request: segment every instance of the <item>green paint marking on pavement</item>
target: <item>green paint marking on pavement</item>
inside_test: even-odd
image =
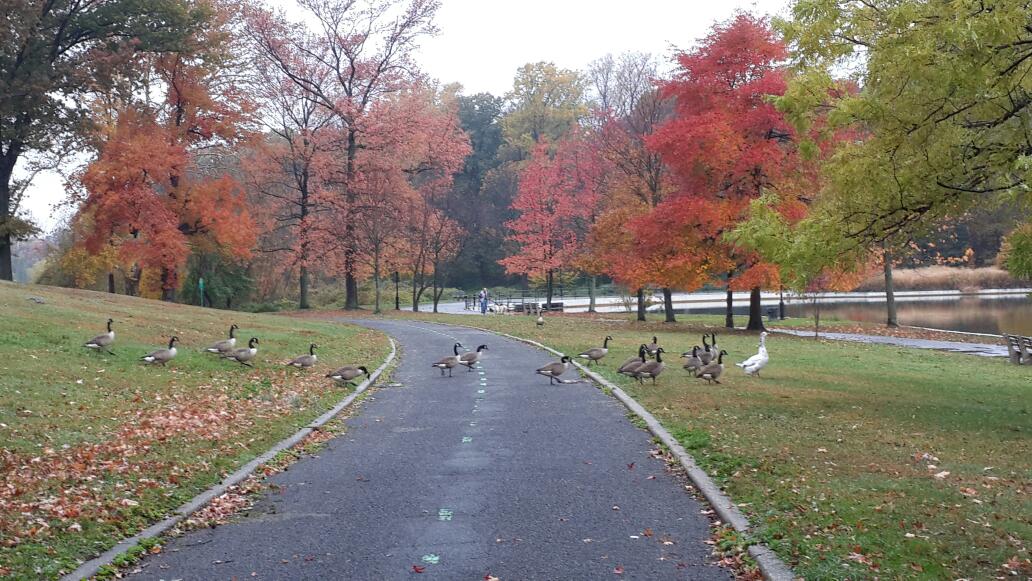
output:
[[[486,393],[484,389],[481,389],[477,391],[477,393],[482,394]]]
[[[462,439],[462,443],[469,443],[472,441],[472,437],[466,436],[465,435]]]
[[[482,371],[478,371],[478,372],[480,375],[484,375],[486,374]]]
[[[475,427],[477,425],[476,422],[472,422],[469,424],[471,427]]]
[[[453,511],[449,509],[441,508],[438,514],[438,520],[443,521],[451,521],[453,516]]]
[[[425,563],[432,564],[438,564],[440,560],[439,556],[435,554],[428,554],[422,556],[421,560]]]

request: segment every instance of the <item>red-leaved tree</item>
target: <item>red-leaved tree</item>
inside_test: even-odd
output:
[[[668,226],[675,231],[691,231],[701,244],[711,248],[683,265],[713,279],[721,273],[712,269],[728,268],[729,290],[746,287],[752,291],[748,329],[763,329],[759,289],[764,285],[777,283],[777,270],[761,261],[756,253],[724,242],[724,234],[745,217],[749,202],[796,170],[800,162],[793,131],[768,97],[783,94],[786,86],[782,65],[788,53],[765,19],[742,13],[726,23],[718,24],[696,49],[678,55],[678,68],[673,78],[662,85],[662,93],[675,101],[675,115],[658,129],[649,142],[674,172],[677,190],[654,210],[652,222],[680,220]]]
[[[165,98],[155,103],[130,103],[122,108],[98,156],[78,178],[87,194],[81,211],[92,218],[92,227],[85,239],[86,248],[94,253],[109,245],[118,247],[122,260],[159,271],[163,300],[174,300],[180,272],[192,250],[215,252],[240,259],[249,257],[256,235],[240,186],[229,171],[222,154],[245,139],[239,125],[247,113],[247,101],[230,86],[219,86],[216,74],[205,63],[187,54],[173,54],[156,57],[151,64],[165,91]]]

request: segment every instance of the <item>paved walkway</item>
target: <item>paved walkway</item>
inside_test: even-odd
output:
[[[863,343],[892,345],[905,347],[955,352],[990,357],[1008,357],[1007,347],[1001,344],[987,344],[921,339],[834,332],[827,332],[821,331],[820,336],[824,338]],[[789,334],[804,337],[813,337],[813,331],[806,331],[787,329],[776,329],[775,332]]]
[[[650,455],[650,435],[630,424],[620,403],[585,383],[552,386],[532,372],[550,357],[528,346],[475,330],[400,321],[376,321],[367,324],[392,334],[401,344],[402,360],[392,379],[402,385],[381,389],[351,421],[347,434],[330,442],[318,457],[305,459],[270,479],[281,490],[265,495],[248,515],[226,526],[192,532],[171,541],[162,553],[145,559],[134,579],[420,579],[479,580],[490,574],[505,581],[535,579],[730,579],[728,571],[713,565],[705,540],[711,535],[704,507],[685,492],[683,483]],[[429,363],[448,353],[456,340],[471,348],[490,345],[479,371],[456,370],[453,378],[443,377]]]

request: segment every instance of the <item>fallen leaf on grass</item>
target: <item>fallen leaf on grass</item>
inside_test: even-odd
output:
[[[642,536],[648,537],[652,537],[654,533],[652,529],[651,528],[647,528],[642,532]]]
[[[945,479],[946,477],[950,475],[950,471],[942,471],[932,475],[937,479]]]
[[[415,573],[422,573],[425,571],[426,567],[417,565],[412,565],[412,571]]]
[[[966,496],[977,496],[978,494],[977,490],[973,488],[968,487],[964,487],[960,489],[961,494],[965,495]]]

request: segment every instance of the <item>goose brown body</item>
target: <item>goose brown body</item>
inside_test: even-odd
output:
[[[449,376],[452,376],[452,372],[453,368],[460,364],[459,348],[462,347],[461,343],[456,342],[453,347],[454,354],[451,356],[447,356],[432,364],[432,367],[440,369],[442,377],[447,368]]]
[[[641,365],[647,361],[647,352],[645,343],[639,346],[638,356],[627,359],[618,369],[618,373],[631,376],[633,377],[633,372]]]
[[[550,386],[557,380],[561,383],[563,382],[559,377],[569,369],[571,357],[563,355],[560,361],[550,363],[536,370],[536,373],[550,378]]]
[[[109,347],[114,344],[115,334],[112,327],[114,320],[109,318],[107,322],[107,332],[97,336],[84,343],[84,347],[91,349],[102,349],[113,354]]]
[[[602,347],[597,347],[589,349],[579,354],[578,357],[587,359],[589,364],[593,362],[596,363],[606,356],[608,352],[608,342],[613,340],[612,336],[606,336]]]
[[[300,356],[293,359],[286,365],[298,368],[309,368],[313,366],[317,363],[317,357],[314,350],[319,346],[315,343],[310,344],[309,354]]]
[[[647,361],[635,369],[634,373],[634,377],[638,379],[641,384],[645,379],[650,378],[656,383],[656,378],[661,374],[666,366],[662,360],[662,355],[665,351],[662,347],[658,347],[655,353],[656,359],[652,361]]]
[[[232,324],[229,330],[229,337],[212,344],[212,345],[205,349],[207,352],[221,354],[227,353],[235,347],[236,343],[235,333],[238,328],[237,324]]]

